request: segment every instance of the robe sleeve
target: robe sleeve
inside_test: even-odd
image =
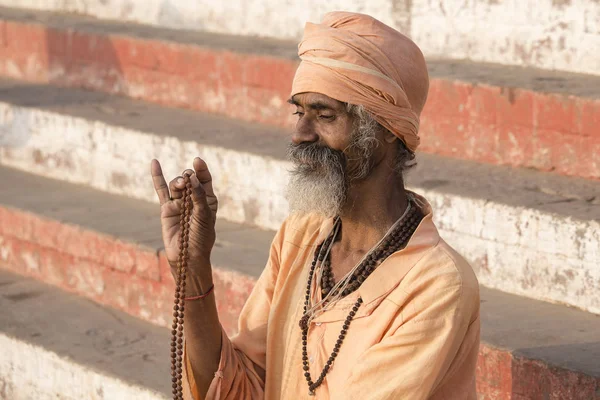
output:
[[[240,314],[238,325],[238,332],[231,340],[222,329],[222,341],[221,356],[218,369],[215,374],[204,400],[241,400],[264,399],[264,385],[266,361],[267,327],[273,294],[279,270],[280,256],[283,238],[284,223],[272,242],[266,266],[254,287]],[[189,400],[201,400],[191,370],[191,366],[188,356],[184,353],[185,365],[183,377],[184,399]]]
[[[344,387],[331,393],[331,400],[366,399],[374,400],[395,399],[405,399],[418,400],[431,398],[449,400],[459,399],[463,400],[474,399],[475,389],[475,372],[479,343],[479,291],[476,283],[464,285],[451,262],[439,269],[452,271],[438,274],[428,281],[416,279],[406,289],[408,301],[400,309],[401,322],[392,334],[367,350],[361,355]],[[463,387],[455,387],[447,393],[439,390],[447,390],[448,386],[443,384],[455,374],[465,374],[464,379],[453,380],[464,383]]]

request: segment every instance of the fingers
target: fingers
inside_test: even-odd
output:
[[[167,202],[168,202],[170,198],[169,189],[164,178],[160,164],[157,159],[153,159],[151,163],[151,173],[155,190],[157,194],[159,199],[159,203],[162,205]]]
[[[151,163],[151,172],[155,189],[161,205],[173,199],[182,199],[185,188],[185,182],[183,178],[184,175],[190,175],[190,179],[192,184],[192,200],[197,204],[204,207],[207,203],[206,195],[214,197],[212,182],[212,177],[206,163],[197,156],[193,162],[193,169],[187,169],[179,176],[170,181],[168,186],[165,180],[160,163],[154,158]]]
[[[181,175],[175,178],[169,183],[169,187],[172,199],[178,199],[182,198],[185,190],[185,181],[182,177],[187,174],[193,177],[194,173],[191,169],[186,169]]]
[[[208,206],[207,202],[205,189],[194,173],[190,178],[192,186],[192,200],[195,206],[199,206],[201,210],[202,209]],[[195,207],[195,210],[199,208]]]
[[[200,183],[205,184],[212,181],[212,177],[208,169],[208,167],[205,161],[198,157],[196,157],[193,162],[193,166]]]
[[[183,197],[183,193],[185,186],[183,178],[181,176],[172,180],[169,184],[169,189],[171,194],[171,198],[174,199],[179,199]]]
[[[207,165],[205,161],[198,157],[196,157],[193,162],[193,166],[197,177],[199,181],[202,185],[205,191],[208,196],[214,196],[212,181],[212,177]]]

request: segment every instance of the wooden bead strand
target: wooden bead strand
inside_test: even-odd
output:
[[[183,369],[182,365],[183,361],[183,332],[184,322],[185,300],[186,272],[188,260],[188,252],[190,223],[192,211],[192,198],[191,200],[192,187],[189,174],[184,174],[185,189],[182,196],[180,225],[181,233],[179,243],[179,251],[176,276],[176,285],[174,297],[173,318],[171,345],[171,356],[172,390],[174,400],[183,400],[182,373]]]

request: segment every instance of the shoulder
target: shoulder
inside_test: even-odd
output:
[[[463,291],[471,292],[474,291],[478,293],[479,289],[479,284],[475,273],[472,267],[466,259],[457,251],[442,239],[441,239],[430,255],[430,258],[425,258],[423,267],[435,268],[436,264],[440,270],[458,284],[459,284]]]
[[[478,291],[479,286],[477,278],[470,264],[454,249],[441,238],[437,243],[426,250],[406,275],[401,284],[405,290],[409,291],[416,287],[425,288],[431,290]]]
[[[407,274],[400,285],[401,291],[397,292],[401,297],[403,301],[411,303],[407,310],[412,310],[413,315],[409,312],[403,316],[407,319],[413,317],[420,318],[418,314],[432,314],[429,316],[455,316],[460,315],[462,319],[470,322],[478,317],[480,300],[478,280],[470,264],[454,249],[442,239],[436,245],[429,249]]]

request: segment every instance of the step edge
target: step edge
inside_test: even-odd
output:
[[[130,381],[119,376],[111,372],[110,368],[100,368],[92,363],[86,363],[63,354],[58,353],[42,346],[0,331],[0,342],[4,342],[10,345],[5,348],[16,349],[20,349],[19,354],[29,354],[33,351],[36,355],[35,359],[43,365],[52,366],[51,371],[66,371],[68,376],[76,376],[75,381],[79,380],[82,376],[87,377],[86,382],[96,382],[97,388],[87,390],[92,390],[97,394],[102,393],[102,396],[107,395],[104,391],[106,387],[115,394],[114,392],[120,393],[124,392],[130,395],[124,398],[134,398],[142,400],[161,400],[169,398],[166,394],[157,391],[145,385],[141,385]],[[10,387],[15,386],[15,382],[9,382],[2,380]],[[8,358],[6,352],[0,359]],[[19,357],[18,360],[28,359],[26,357]],[[18,364],[13,357],[13,365]],[[36,388],[29,387],[29,390],[33,389],[37,391]],[[38,389],[48,389],[44,387],[38,387]],[[6,375],[3,379],[10,379]],[[31,378],[27,379],[24,379],[31,382]],[[59,379],[53,382],[62,381]],[[62,390],[60,394],[65,394]]]

